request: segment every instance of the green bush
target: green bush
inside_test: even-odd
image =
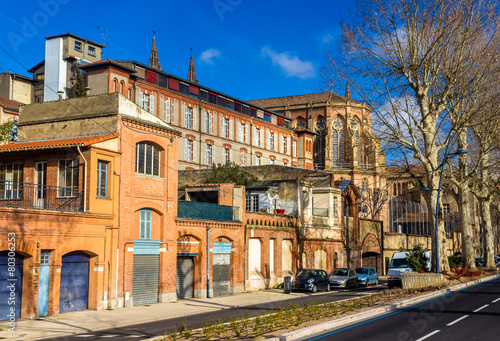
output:
[[[424,272],[426,271],[426,267],[429,260],[430,259],[426,256],[425,251],[422,246],[423,245],[418,245],[414,246],[413,250],[408,252],[406,259],[409,265],[412,269],[413,271],[418,272]]]

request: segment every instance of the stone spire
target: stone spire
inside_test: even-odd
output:
[[[159,63],[158,55],[157,50],[155,39],[155,32],[153,29],[153,39],[151,53],[150,57],[149,66],[155,68],[159,70],[161,70],[161,66]]]
[[[198,83],[198,81],[196,75],[195,67],[193,58],[192,49],[191,50],[191,54],[189,68],[188,73],[187,80],[193,83]]]
[[[350,90],[349,85],[349,84],[348,82],[346,86],[345,96],[349,101],[351,98]]]

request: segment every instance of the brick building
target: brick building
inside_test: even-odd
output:
[[[5,275],[9,259],[7,237],[13,234],[15,238],[17,288],[16,311],[18,317],[56,315],[61,312],[86,309],[100,309],[158,302],[175,299],[175,276],[171,270],[175,264],[176,240],[175,218],[177,214],[177,143],[180,133],[162,121],[143,110],[118,93],[86,98],[66,100],[30,105],[21,108],[18,142],[0,146],[0,205],[2,225],[0,251],[1,273]],[[4,305],[6,292],[2,288],[0,310],[9,309]],[[8,279],[1,277],[2,287]]]

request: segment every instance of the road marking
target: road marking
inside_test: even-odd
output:
[[[430,333],[423,337],[418,339],[418,340],[415,341],[421,341],[430,337],[431,336],[436,334],[440,332],[440,330],[435,330],[434,332]]]
[[[465,315],[461,317],[452,322],[448,323],[447,326],[451,326],[456,323],[468,317],[470,315]]]
[[[492,303],[496,303],[496,302],[500,301],[500,298],[495,299],[497,300],[492,301]]]
[[[75,335],[75,337],[83,337],[81,338],[88,337],[92,337],[95,335],[84,334],[82,335]]]
[[[114,335],[112,334],[108,334],[110,335],[104,335],[100,337],[102,338],[106,338],[117,337],[120,335],[116,334]]]
[[[489,306],[489,304],[487,304],[483,306],[473,311],[473,312],[477,312]]]
[[[130,335],[126,336],[126,338],[137,338],[147,336],[145,335]]]

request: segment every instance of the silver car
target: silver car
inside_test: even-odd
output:
[[[335,287],[347,288],[352,287],[358,287],[358,277],[356,273],[353,269],[345,268],[340,268],[332,271],[329,276],[330,285],[332,288]]]

